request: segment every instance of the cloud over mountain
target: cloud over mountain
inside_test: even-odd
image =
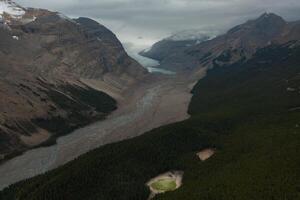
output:
[[[254,18],[264,12],[274,12],[282,16],[288,20],[300,19],[300,0],[288,0],[284,1],[278,0],[188,0],[103,0],[91,0],[87,1],[75,0],[54,0],[50,1],[30,0],[17,0],[17,2],[25,6],[41,7],[60,11],[72,17],[83,16],[92,17],[112,29],[123,42],[131,42],[141,46],[150,44],[175,32],[188,29],[200,29],[209,32],[209,31],[216,32],[216,31],[223,32],[235,24],[238,24],[250,18]]]

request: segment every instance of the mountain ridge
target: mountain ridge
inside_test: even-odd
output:
[[[228,65],[248,59],[255,53],[257,49],[270,45],[274,43],[282,44],[292,40],[300,40],[300,27],[299,22],[287,22],[281,17],[273,13],[264,13],[257,18],[252,20],[249,20],[228,30],[225,34],[220,35],[210,40],[204,41],[199,44],[194,45],[186,49],[177,51],[176,54],[168,53],[161,61],[161,66],[170,69],[174,68],[180,70],[197,70],[204,67],[209,68],[213,67],[215,65]],[[147,57],[147,53],[143,55]]]

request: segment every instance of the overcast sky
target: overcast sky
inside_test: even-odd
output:
[[[223,32],[235,25],[248,19],[255,18],[265,12],[274,12],[282,16],[289,21],[293,20],[300,19],[300,0],[16,0],[16,2],[26,7],[34,7],[45,8],[54,11],[58,11],[68,16],[73,17],[83,16],[92,18],[98,21],[112,30],[124,44],[128,45],[130,44],[140,48],[146,47],[158,40],[178,31],[189,29],[200,29],[207,32]]]

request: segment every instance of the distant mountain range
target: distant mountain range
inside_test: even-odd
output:
[[[0,0],[0,98],[0,160],[4,158],[49,141],[55,141],[56,136],[67,133],[79,126],[85,125],[96,119],[102,118],[116,108],[116,101],[109,96],[86,85],[84,79],[95,79],[118,89],[124,90],[143,78],[147,73],[145,69],[127,55],[120,42],[112,32],[102,25],[88,18],[71,19],[58,12],[53,12],[43,9],[25,8],[9,0]]]
[[[255,20],[250,20],[229,30],[228,32],[224,34],[209,40],[205,38],[200,42],[195,44],[195,40],[190,43],[183,41],[173,41],[163,40],[153,45],[151,49],[148,51],[141,52],[142,55],[159,60],[161,63],[161,67],[184,70],[189,69],[197,69],[200,67],[212,67],[216,65],[226,65],[241,61],[244,61],[248,59],[260,48],[273,44],[282,44],[288,41],[300,39],[300,21],[296,22],[287,22],[281,17],[272,13],[265,13]],[[180,44],[177,46],[172,44],[178,43]]]

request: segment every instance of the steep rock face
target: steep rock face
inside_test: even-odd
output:
[[[97,48],[98,52],[99,53],[103,54],[103,64],[105,67],[104,73],[112,74],[116,74],[118,79],[125,81],[129,81],[141,80],[145,75],[148,72],[142,67],[134,60],[128,56],[119,40],[117,38],[111,31],[102,25],[95,21],[88,18],[81,18],[83,17],[74,20],[81,25],[85,32],[86,32],[87,36],[91,41],[90,42],[92,43],[96,41],[100,42],[103,47],[101,49]],[[112,64],[110,60],[115,61]],[[109,59],[105,58],[104,56],[108,57]]]
[[[0,12],[0,104],[0,159],[23,151],[29,148],[54,141],[57,136],[67,133],[76,128],[87,124],[97,119],[101,119],[116,108],[116,102],[111,97],[84,84],[81,79],[93,79],[104,82],[120,89],[125,90],[142,79],[148,73],[136,61],[129,57],[114,34],[106,28],[93,20],[85,18],[71,19],[59,13],[40,9],[24,8],[8,0],[2,0]]]

